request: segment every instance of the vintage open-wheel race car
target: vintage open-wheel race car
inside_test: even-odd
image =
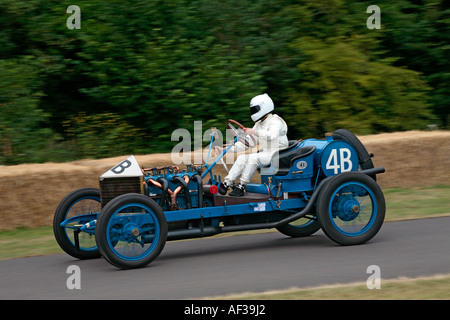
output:
[[[238,141],[248,144],[254,143],[251,136],[245,134],[238,122],[230,120],[226,123],[235,135],[233,142],[211,163],[197,166],[188,164],[184,170],[172,165],[143,169],[138,164],[134,156],[129,157],[99,177],[100,188],[81,188],[70,193],[61,202],[55,212],[53,226],[56,239],[61,248],[70,255],[79,259],[88,259],[102,256],[113,265],[122,269],[136,268],[145,266],[155,259],[163,249],[166,241],[211,236],[225,232],[273,228],[290,237],[302,237],[311,235],[320,229],[332,240],[341,245],[356,245],[365,243],[376,235],[383,223],[385,215],[385,202],[383,193],[376,181],[376,175],[385,171],[383,167],[374,168],[371,157],[359,139],[349,131],[340,128],[322,139],[310,139],[289,141],[289,146],[275,153],[271,165],[260,169],[261,183],[248,183],[244,197],[234,197],[217,193],[222,177],[212,174],[212,170],[227,152],[232,144]],[[210,146],[214,139],[212,133]]]

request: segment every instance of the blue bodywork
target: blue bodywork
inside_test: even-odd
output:
[[[272,213],[282,213],[286,216],[298,211],[306,206],[311,195],[323,179],[342,172],[358,170],[358,155],[351,145],[343,141],[334,141],[331,136],[324,140],[310,139],[302,141],[291,142],[294,146],[289,152],[294,153],[294,160],[288,168],[279,168],[273,163],[268,167],[260,169],[261,183],[249,183],[245,192],[267,196],[267,201],[250,202],[242,204],[227,204],[227,199],[222,206],[214,205],[213,198],[220,195],[207,196],[203,197],[206,207],[199,207],[198,186],[193,177],[199,174],[192,166],[180,172],[169,171],[158,175],[148,174],[144,178],[149,186],[148,194],[153,196],[156,202],[160,202],[161,189],[147,182],[151,180],[155,181],[162,177],[169,182],[169,190],[174,190],[180,185],[173,180],[175,176],[182,178],[188,175],[189,179],[188,185],[191,207],[187,209],[186,196],[184,192],[180,192],[177,196],[177,210],[169,210],[167,205],[162,204],[166,218],[168,222],[213,218],[212,225],[218,225],[221,217],[266,213],[263,219],[268,221],[267,214]],[[202,178],[209,177],[208,185],[219,185],[221,178],[212,174],[212,169],[219,159],[216,159],[212,165],[203,165],[207,170],[202,173]],[[308,149],[305,154],[295,157],[296,151]],[[274,215],[274,220],[279,219],[281,215]],[[228,148],[223,151],[222,157],[227,152]],[[228,203],[233,199],[228,198]],[[280,153],[282,158],[283,151]]]
[[[281,149],[278,162],[274,157],[270,166],[261,169],[261,183],[249,183],[246,190],[247,194],[261,195],[255,201],[249,200],[244,203],[233,204],[235,198],[217,195],[203,194],[203,180],[209,175],[208,185],[218,186],[221,180],[220,176],[213,175],[212,170],[220,158],[216,159],[211,165],[202,165],[206,169],[202,174],[199,167],[188,165],[186,169],[181,170],[173,167],[155,168],[149,170],[144,176],[144,181],[146,186],[145,194],[151,197],[163,208],[167,223],[182,221],[207,221],[207,225],[217,227],[224,218],[234,217],[234,223],[239,224],[239,216],[251,216],[250,222],[277,221],[290,216],[307,206],[312,195],[321,181],[328,177],[344,172],[358,170],[358,156],[352,145],[344,141],[336,141],[330,136],[323,140],[313,139],[291,142],[288,152],[292,154],[289,166],[281,167],[282,158],[286,151]],[[150,182],[162,179],[168,182],[168,190],[176,190],[180,185],[179,180],[187,180],[187,189],[183,187],[176,197],[176,207],[170,207],[168,202],[162,203],[163,190]],[[90,219],[89,225],[85,224],[80,230],[94,235],[95,221],[99,213],[93,213],[86,216],[83,222]],[[218,206],[214,200],[215,197],[227,198]],[[59,224],[63,227],[69,223],[69,219]],[[229,149],[229,147],[222,152],[222,158]],[[202,205],[198,204],[201,198],[203,201]],[[200,191],[203,197],[198,197]]]

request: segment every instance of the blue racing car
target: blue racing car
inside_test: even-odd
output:
[[[332,240],[342,245],[356,245],[365,243],[376,235],[383,223],[385,215],[385,202],[383,193],[376,181],[376,175],[385,171],[383,167],[374,168],[372,158],[358,138],[347,130],[339,129],[321,139],[289,140],[289,146],[275,153],[269,166],[260,169],[261,183],[248,183],[244,197],[238,197],[218,194],[222,177],[212,174],[213,169],[230,148],[225,148],[211,165],[186,165],[186,169],[172,165],[142,169],[132,155],[99,177],[99,188],[81,188],[70,193],[61,202],[55,212],[53,226],[56,239],[61,248],[71,256],[81,259],[103,257],[114,266],[123,269],[143,267],[158,257],[167,241],[211,236],[225,232],[273,228],[290,237],[302,237],[311,235],[320,229]],[[230,119],[227,126],[236,134],[233,142],[248,139],[240,124]],[[215,138],[212,133],[211,144]]]

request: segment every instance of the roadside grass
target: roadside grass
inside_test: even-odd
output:
[[[410,188],[392,188],[383,190],[386,201],[386,217],[385,221],[392,221],[427,218],[443,216],[450,216],[450,185],[441,186]],[[63,252],[58,245],[54,237],[52,227],[48,226],[36,228],[21,228],[9,231],[0,231],[0,260],[23,257],[43,255],[59,253]],[[215,237],[224,236],[230,236],[240,234],[271,232],[278,232],[275,230],[265,230],[245,231],[226,234],[220,234]]]
[[[417,219],[444,216],[450,216],[450,185],[440,185],[440,186],[413,188],[392,188],[383,190],[386,201],[386,221],[406,220],[411,219]]]
[[[23,257],[35,256],[53,254],[62,252],[54,237],[52,227],[44,226],[46,227],[30,228],[20,228],[9,231],[0,231],[0,260]]]
[[[436,275],[428,277],[410,278],[404,278],[381,280],[381,284],[379,289],[368,289],[366,282],[345,284],[340,284],[307,288],[293,288],[285,290],[275,291],[270,291],[259,293],[246,293],[204,298],[210,300],[216,299],[217,300],[450,300],[450,274],[445,275]]]

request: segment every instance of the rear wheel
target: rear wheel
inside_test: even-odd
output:
[[[320,223],[325,234],[332,240],[342,245],[355,245],[365,243],[375,236],[381,227],[383,223],[385,215],[385,200],[381,189],[373,179],[364,174],[352,172],[346,172],[332,178],[323,188],[320,192],[317,202],[317,212]]]
[[[168,229],[167,223],[162,208],[154,201],[146,196],[138,194],[124,194],[113,199],[104,207],[98,219],[96,227],[96,235],[97,245],[103,257],[114,266],[123,269],[127,269],[143,267],[150,263],[160,254],[164,247],[166,241]]]
[[[80,226],[92,221],[101,210],[100,195],[100,190],[96,188],[81,188],[69,193],[60,203],[55,212],[53,222],[53,229],[56,240],[61,248],[68,254],[79,259],[88,259],[101,257],[97,248],[94,233],[79,232]],[[62,221],[69,221],[69,223],[61,225]]]

